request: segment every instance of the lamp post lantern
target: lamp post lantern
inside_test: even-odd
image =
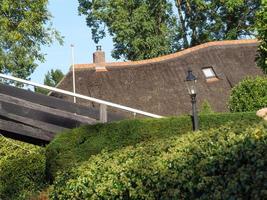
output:
[[[192,72],[192,70],[188,70],[188,73],[185,81],[187,86],[188,92],[191,98],[192,108],[193,124],[193,131],[198,130],[199,126],[198,125],[198,118],[196,106],[196,93],[197,95],[196,85],[197,79]]]

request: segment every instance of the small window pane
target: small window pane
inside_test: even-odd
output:
[[[215,77],[215,73],[212,68],[206,68],[202,69],[202,70],[206,78],[210,78]]]

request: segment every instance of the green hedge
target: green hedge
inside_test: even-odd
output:
[[[111,152],[103,151],[100,155],[92,156],[89,161],[85,162],[80,166],[58,176],[51,191],[50,196],[51,199],[149,199],[189,199],[264,199],[267,195],[267,187],[266,183],[267,177],[267,130],[265,124],[258,124],[246,129],[239,126],[232,128],[225,126],[218,129],[211,129],[207,131],[190,133],[179,136],[174,136],[170,138],[162,138],[132,146]]]
[[[64,133],[59,135],[48,145],[46,154],[47,158],[47,174],[49,179],[53,180],[57,172],[63,171],[80,163],[80,162],[88,160],[91,156],[99,153],[102,149],[111,150],[115,150],[130,145],[134,145],[142,141],[164,138],[185,133],[192,130],[192,122],[191,117],[187,116],[175,118],[155,119],[129,120],[107,124],[100,124],[92,126],[85,126]],[[252,113],[226,113],[206,115],[200,116],[200,128],[203,130],[215,127],[219,127],[229,121],[240,122],[244,124],[249,124],[260,121],[253,111]]]
[[[9,139],[7,139],[0,135],[0,200],[20,199],[30,199],[31,196],[39,191],[44,187],[45,183],[45,154],[43,148],[28,144]]]

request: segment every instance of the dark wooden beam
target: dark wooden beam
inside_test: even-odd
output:
[[[0,133],[8,137],[22,141],[41,145],[49,143],[53,138],[58,133],[68,129],[77,127],[84,124],[93,124],[98,123],[99,115],[99,110],[75,104],[59,99],[28,91],[5,85],[0,84]],[[123,118],[115,114],[109,113],[109,121],[121,119]]]
[[[2,84],[0,84],[0,93],[15,97],[21,99],[34,103],[45,106],[53,108],[60,110],[64,110],[68,112],[75,113],[85,116],[90,116],[95,118],[99,115],[99,111],[96,109],[90,109],[87,107],[76,104],[54,97],[49,96],[18,88]]]
[[[46,146],[51,141],[46,141],[35,138],[33,138],[17,134],[15,134],[11,132],[0,130],[1,135],[5,136],[4,137],[20,141],[36,145],[41,146]]]
[[[28,118],[33,118],[37,120],[68,128],[73,128],[81,125],[82,124],[94,124],[98,122],[94,119],[88,117],[75,114],[60,110],[43,106],[41,105],[35,104],[28,101],[23,100],[13,97],[1,94],[0,95],[0,108],[4,109],[6,112],[16,114],[14,115],[22,116]]]
[[[34,103],[45,106],[72,113],[76,113],[78,115],[86,116],[95,119],[100,119],[99,111],[98,109],[77,104],[63,100],[59,98],[54,97],[41,94],[10,86],[2,84],[0,84],[0,93],[4,94]],[[115,113],[111,112],[108,112],[108,121],[115,121],[120,120],[126,118],[122,116]]]
[[[1,131],[5,131],[9,132],[10,135],[8,136],[12,138],[13,136],[12,134],[16,135],[20,135],[25,137],[32,138],[48,142],[52,140],[55,135],[54,133],[49,132],[45,130],[40,129],[29,126],[19,123],[14,122],[4,118],[0,117],[0,133]]]
[[[21,116],[16,115],[8,112],[2,108],[3,109],[0,109],[0,116],[4,117],[7,119],[33,127],[48,131],[52,133],[59,133],[63,131],[68,130],[67,128],[59,126],[44,122],[29,118]],[[1,108],[1,102],[0,104],[0,108]]]

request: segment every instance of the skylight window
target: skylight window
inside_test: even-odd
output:
[[[207,79],[212,78],[216,78],[216,75],[212,67],[206,67],[208,68],[203,68],[202,70],[206,78]]]

